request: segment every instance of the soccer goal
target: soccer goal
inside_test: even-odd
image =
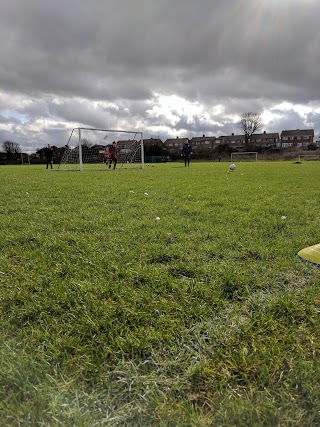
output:
[[[315,155],[315,154],[313,155],[299,155],[299,161],[319,161],[320,159],[320,154]]]
[[[257,161],[258,159],[258,153],[256,152],[235,152],[231,153],[231,162],[234,161]]]
[[[30,165],[30,158],[29,154],[25,153],[20,153],[21,155],[21,163],[22,165],[26,165],[26,164]]]
[[[84,168],[99,169],[106,169],[105,158],[104,154],[107,148],[111,147],[114,141],[118,147],[118,155],[117,168],[144,168],[144,159],[143,136],[142,132],[89,128],[74,128],[71,132],[68,142],[65,147],[58,170],[83,170]]]

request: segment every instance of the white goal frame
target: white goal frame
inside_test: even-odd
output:
[[[299,161],[304,161],[302,160],[309,161],[319,161],[320,159],[320,154],[314,154],[312,155],[299,155]]]
[[[246,155],[254,157],[254,161],[258,161],[258,152],[235,152],[231,153],[231,162],[234,161],[235,161],[235,158],[233,157],[240,156],[246,156]]]
[[[144,169],[144,154],[143,133],[138,131],[133,131],[93,128],[88,128],[80,127],[72,129],[58,168],[58,169],[63,170],[69,169],[82,171],[84,164],[95,164],[95,166],[103,165],[102,168],[105,169],[103,154],[106,148],[112,145],[112,142],[117,142],[119,152],[118,157],[117,168],[126,168],[135,166]],[[100,143],[96,144],[92,147],[84,145],[84,141],[88,140],[82,136],[90,136],[90,132],[97,139],[97,135],[100,135]],[[112,134],[115,140],[107,142],[106,139]],[[91,148],[94,153],[88,154]],[[129,138],[124,140],[121,136]],[[88,158],[91,154],[92,158]]]
[[[20,153],[21,155],[21,164],[24,165],[28,165],[26,164],[30,165],[30,157],[28,153]],[[27,158],[27,161],[24,160],[24,154]]]

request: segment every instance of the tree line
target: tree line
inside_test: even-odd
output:
[[[2,146],[3,150],[6,154],[7,160],[14,160],[17,156],[17,155],[21,153],[21,148],[19,143],[14,142],[7,140],[3,142]]]

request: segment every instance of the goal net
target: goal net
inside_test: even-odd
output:
[[[231,154],[231,161],[257,161],[258,159],[258,153],[256,152],[234,152],[232,153]]]
[[[315,154],[313,155],[299,155],[299,161],[319,161],[320,159],[320,154],[315,155]]]
[[[144,168],[143,140],[143,136],[142,132],[103,129],[81,128],[74,128],[70,134],[68,142],[65,147],[59,166],[59,170],[81,170],[90,168],[93,169],[107,169],[110,163],[110,158],[106,156],[106,151],[112,146],[113,142],[117,143],[118,149],[117,168]]]

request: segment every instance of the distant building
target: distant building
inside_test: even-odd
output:
[[[215,147],[215,143],[217,139],[217,137],[213,136],[207,136],[203,134],[203,136],[201,137],[193,137],[190,141],[190,143],[192,147],[193,152],[197,153],[198,152],[206,152],[211,151]]]
[[[195,159],[210,159],[237,151],[257,151],[261,148],[262,152],[274,147],[286,149],[296,148],[301,150],[320,147],[320,137],[314,142],[314,129],[298,129],[294,130],[283,130],[281,134],[273,132],[268,133],[266,132],[251,134],[249,142],[250,148],[245,145],[245,134],[235,134],[218,136],[197,136],[190,138],[185,137],[167,138],[164,143],[160,138],[154,138],[144,139],[144,151],[145,161],[155,162],[160,161],[176,160],[181,157],[182,148],[185,143],[190,142]],[[116,141],[122,154],[128,153],[132,151],[132,146],[136,146],[140,144],[140,140],[130,139]],[[45,147],[30,155],[30,159],[34,161],[44,161],[45,157]],[[94,145],[89,145],[91,151],[96,151],[98,160],[106,146],[98,144]],[[55,163],[59,163],[65,148],[66,147],[59,148],[54,145]],[[6,161],[6,153],[0,153],[0,160]],[[78,151],[80,147],[76,146],[73,151]],[[309,147],[311,143],[314,147]],[[87,146],[83,143],[83,147]]]
[[[310,144],[313,143],[314,135],[314,130],[312,129],[306,129],[302,130],[298,129],[296,130],[283,130],[281,133],[281,147],[283,148],[294,147],[301,148],[306,147]]]
[[[164,153],[169,156],[176,156],[181,154],[183,145],[188,142],[189,142],[189,138],[181,138],[177,137],[174,139],[167,139],[163,144]]]
[[[235,149],[236,148],[244,148],[245,146],[245,136],[243,135],[235,135],[233,132],[231,135],[225,136],[221,136],[219,137],[221,145],[222,144],[224,144],[229,146]]]
[[[258,148],[259,147],[267,148],[271,147],[275,147],[279,146],[279,134],[277,133],[266,133],[266,131],[265,131],[261,134],[252,134],[250,138],[250,144]]]

